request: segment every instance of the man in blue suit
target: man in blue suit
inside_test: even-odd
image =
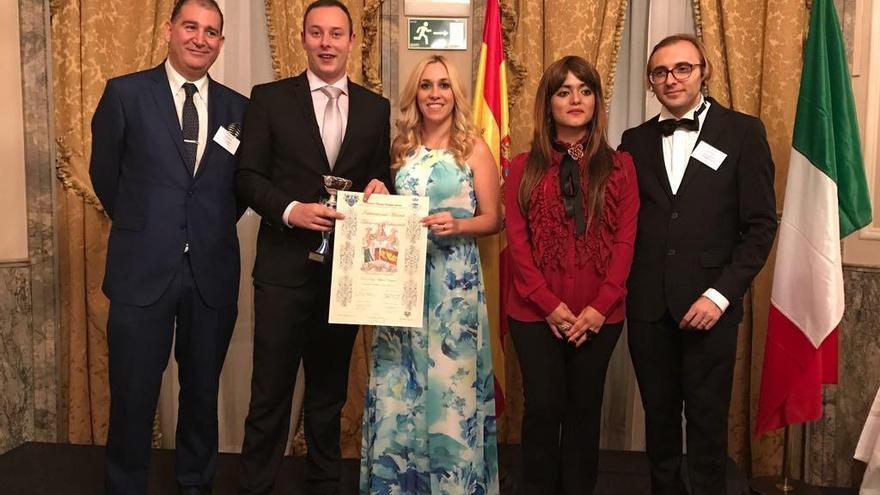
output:
[[[244,208],[238,206],[233,188],[239,130],[247,99],[206,75],[223,45],[223,15],[214,0],[178,0],[164,28],[169,52],[164,63],[152,69],[109,80],[92,121],[93,142],[90,173],[95,192],[112,221],[103,289],[110,300],[108,330],[111,403],[105,479],[107,494],[146,494],[152,423],[162,380],[176,328],[175,358],[180,370],[179,416],[177,424],[175,466],[179,492],[187,494],[210,493],[217,457],[217,400],[219,377],[236,319],[239,278],[239,253],[236,223]]]

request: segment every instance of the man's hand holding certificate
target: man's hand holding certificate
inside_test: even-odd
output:
[[[368,203],[363,202],[363,193],[338,191],[337,210],[346,217],[336,222],[333,251],[333,270],[330,303],[329,322],[335,324],[357,324],[417,327],[422,326],[425,283],[425,265],[427,250],[427,229],[420,220],[429,214],[429,201],[427,197],[371,194]]]

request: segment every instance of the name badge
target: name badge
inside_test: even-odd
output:
[[[701,141],[694,150],[691,156],[712,169],[717,171],[728,155],[702,140]]]
[[[240,140],[231,134],[228,130],[221,126],[218,128],[217,132],[213,138],[214,141],[233,155],[235,154],[240,144]]]

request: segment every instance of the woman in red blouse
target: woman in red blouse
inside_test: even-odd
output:
[[[581,57],[566,56],[552,64],[543,74],[535,100],[533,143],[530,150],[514,158],[504,188],[507,232],[514,284],[509,288],[507,309],[510,330],[522,370],[525,402],[522,437],[525,494],[591,494],[596,487],[601,410],[606,368],[623,326],[626,283],[632,259],[639,201],[635,171],[630,155],[612,150],[606,140],[607,117],[599,75],[594,67]]]

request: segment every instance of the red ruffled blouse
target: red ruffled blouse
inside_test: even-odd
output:
[[[625,314],[626,281],[631,267],[639,204],[637,180],[632,157],[624,152],[614,152],[613,168],[606,185],[603,212],[582,235],[576,235],[574,219],[566,216],[559,183],[561,153],[554,151],[554,160],[531,194],[527,219],[523,215],[517,200],[528,154],[519,154],[512,162],[504,186],[505,222],[513,283],[507,289],[507,314],[513,319],[526,322],[541,321],[563,301],[576,316],[589,305],[605,316],[608,323],[623,321]],[[585,165],[581,159],[581,177],[585,174]]]

